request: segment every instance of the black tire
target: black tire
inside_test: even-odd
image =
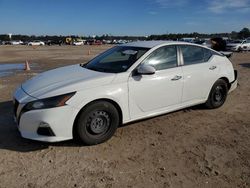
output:
[[[222,79],[220,79],[216,81],[211,90],[207,101],[205,104],[207,108],[212,109],[218,108],[222,106],[226,100],[228,92],[228,85],[226,81]]]
[[[226,81],[221,79],[218,79],[214,84],[209,94],[209,96],[207,102],[205,104],[207,108],[212,109],[218,108],[222,106],[225,102],[227,98],[228,90],[228,85]]]
[[[106,101],[96,101],[98,102],[93,102],[93,103],[84,108],[80,114],[76,124],[76,128],[75,132],[77,139],[79,139],[86,145],[94,145],[105,142],[113,136],[118,126],[120,121],[119,118],[119,113],[115,106],[112,104]]]

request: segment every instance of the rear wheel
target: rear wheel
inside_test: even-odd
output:
[[[222,106],[226,100],[228,92],[228,87],[227,82],[221,79],[220,79],[216,81],[211,90],[207,101],[205,104],[206,106],[207,107],[211,109],[218,108]]]
[[[110,103],[106,101],[99,101],[91,104],[84,109],[83,110],[80,115],[76,125],[76,132],[77,136],[84,144],[89,145],[93,145],[98,144],[104,142],[112,137],[116,130],[119,124],[119,114],[115,106]]]

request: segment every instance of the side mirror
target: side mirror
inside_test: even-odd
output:
[[[149,65],[142,64],[144,65],[140,65],[137,69],[137,73],[143,75],[150,75],[155,74],[156,70],[153,66]]]

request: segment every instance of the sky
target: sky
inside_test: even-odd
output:
[[[40,35],[76,35],[87,36],[107,34],[112,35],[130,35],[145,36],[153,34],[180,33],[189,33],[194,32],[209,33],[239,31],[244,27],[250,28],[250,0],[0,0],[0,34],[10,33],[15,34]]]

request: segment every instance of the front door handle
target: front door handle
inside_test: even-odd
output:
[[[182,79],[181,78],[183,77],[181,76],[176,75],[175,77],[170,80],[175,81]]]
[[[217,66],[212,66],[208,69],[213,70],[217,68]]]

